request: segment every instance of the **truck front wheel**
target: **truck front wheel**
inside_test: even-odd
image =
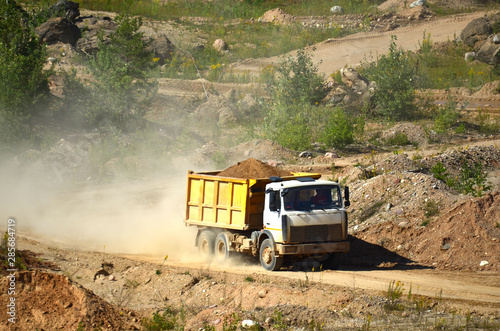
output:
[[[215,241],[216,236],[215,235],[212,231],[206,230],[199,235],[198,240],[198,251],[201,258],[205,261],[210,261],[214,255]]]
[[[261,264],[266,270],[273,271],[279,270],[283,264],[283,257],[277,257],[274,250],[274,246],[272,240],[268,238],[263,241],[260,248],[260,253],[259,255]]]

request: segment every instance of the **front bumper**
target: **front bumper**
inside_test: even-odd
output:
[[[350,244],[347,240],[342,242],[328,242],[322,243],[300,244],[276,244],[278,256],[289,255],[304,255],[321,254],[338,252],[342,252],[347,253],[350,249]]]

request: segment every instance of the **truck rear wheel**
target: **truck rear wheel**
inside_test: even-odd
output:
[[[215,241],[215,248],[214,252],[215,256],[215,260],[219,263],[223,263],[226,262],[229,257],[229,246],[227,242],[226,237],[223,233],[219,233],[216,238]]]
[[[216,236],[215,235],[212,231],[206,230],[202,232],[201,233],[198,238],[198,251],[201,258],[205,261],[210,261],[213,257],[214,253],[215,241]]]
[[[277,257],[274,251],[274,246],[272,240],[268,238],[263,241],[260,248],[260,253],[259,255],[261,264],[266,270],[273,271],[279,270],[283,264],[283,257]]]

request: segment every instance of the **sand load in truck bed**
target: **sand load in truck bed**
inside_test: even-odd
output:
[[[288,171],[279,169],[261,161],[253,158],[248,159],[240,162],[218,173],[218,176],[225,177],[241,178],[245,179],[258,178],[268,178],[274,176],[284,177],[293,175]]]

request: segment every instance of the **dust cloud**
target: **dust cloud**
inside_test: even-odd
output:
[[[15,217],[17,221],[17,231],[32,236],[66,244],[73,248],[109,253],[116,253],[150,255],[183,261],[196,259],[197,253],[194,243],[197,230],[185,226],[183,222],[186,191],[186,177],[187,169],[169,169],[164,171],[170,176],[151,180],[120,182],[105,184],[96,184],[68,187],[61,184],[57,185],[45,179],[42,173],[23,173],[14,169],[3,168],[0,177],[1,190],[0,197],[0,230],[5,231],[8,217]]]

